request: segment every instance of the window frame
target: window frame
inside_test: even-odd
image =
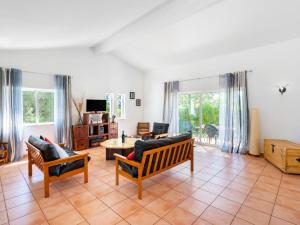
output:
[[[124,100],[123,102],[123,106],[121,106],[122,110],[121,109],[121,114],[122,114],[119,118],[116,114],[115,112],[116,118],[123,120],[127,119],[126,118],[126,94],[118,93],[117,95],[116,93],[115,104],[115,109],[117,108],[117,104],[116,99],[117,101],[118,96],[122,96]]]
[[[34,94],[35,106],[36,111],[35,116],[35,123],[25,123],[23,117],[23,125],[26,126],[32,126],[49,125],[54,125],[54,119],[53,117],[53,122],[43,122],[41,123],[36,121],[39,121],[39,110],[38,97],[37,93],[40,92],[44,92],[53,93],[53,98],[54,96],[54,89],[47,89],[31,88],[23,87],[22,90],[22,104],[23,102],[23,91],[30,91],[36,93]],[[24,113],[25,112],[22,112],[22,117]],[[22,105],[22,109],[23,111],[23,107]],[[54,106],[53,109],[54,111]]]
[[[107,100],[106,97],[106,96],[110,96],[111,99],[110,104],[110,111],[107,113],[109,113],[109,117],[111,118],[113,114],[114,116],[114,104],[115,106],[114,101],[114,94],[112,93],[105,93],[104,95],[106,100]]]

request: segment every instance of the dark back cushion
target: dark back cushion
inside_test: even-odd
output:
[[[143,152],[157,148],[169,145],[186,140],[192,138],[192,134],[193,133],[189,132],[177,136],[164,138],[162,139],[153,139],[144,141],[140,140],[136,141],[135,146],[135,152],[133,161],[134,160],[140,162],[142,161],[143,153]],[[124,165],[120,163],[120,166],[125,170],[130,173],[133,177],[137,177],[138,175],[138,171],[136,167],[132,167],[128,165]],[[147,166],[148,166],[149,156],[146,160],[143,171],[143,176],[145,175]],[[160,165],[162,155],[160,155],[159,162],[158,164]],[[154,162],[157,156],[153,156],[153,160]],[[151,171],[153,171],[153,168],[151,168]]]
[[[60,159],[59,155],[56,150],[53,144],[51,144],[39,138],[34,136],[30,136],[28,140],[28,142],[39,150],[40,150],[42,156],[45,162],[47,162],[55,160]],[[60,172],[60,165],[56,165],[58,166],[53,166],[49,168],[49,173],[51,176],[56,175],[54,176],[58,176]]]
[[[189,132],[177,136],[164,138],[162,139],[153,139],[144,141],[140,140],[136,141],[135,144],[135,149],[134,160],[140,162],[142,161],[143,153],[145,151],[150,150],[164,146],[172,144],[186,140],[190,139],[192,136],[190,132]]]
[[[167,133],[168,133],[169,125],[170,124],[164,123],[160,123],[154,122],[153,127],[153,134],[156,135]]]

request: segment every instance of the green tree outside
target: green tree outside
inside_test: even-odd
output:
[[[211,124],[217,126],[219,125],[219,93],[181,93],[179,96],[179,132],[182,133],[192,129],[194,136],[199,137],[201,132],[202,132],[202,136],[206,136],[202,131],[205,124]],[[202,114],[202,122],[200,121]],[[202,127],[199,126],[202,124]]]
[[[23,93],[23,121],[25,124],[44,123],[49,123],[54,121],[54,93],[52,92],[48,92],[33,90],[24,90]]]

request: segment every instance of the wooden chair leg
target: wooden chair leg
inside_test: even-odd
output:
[[[194,148],[192,145],[191,152],[191,157],[190,155],[191,160],[190,169],[192,173],[194,170]]]
[[[45,198],[49,197],[49,171],[48,167],[44,167],[44,196]]]
[[[84,162],[84,183],[88,183],[88,159],[89,158],[85,157]]]
[[[140,179],[138,182],[138,199],[142,199],[142,182]]]
[[[45,198],[49,197],[49,182],[48,177],[47,179],[45,175],[44,177],[44,194]]]
[[[115,163],[116,161],[116,166],[115,164],[116,168],[116,180],[115,181],[116,185],[119,185],[119,173],[118,160],[116,159]]]
[[[29,153],[28,156],[28,175],[31,176],[32,176],[32,159]]]

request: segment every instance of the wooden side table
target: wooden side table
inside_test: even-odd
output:
[[[6,142],[0,142],[0,164],[3,164],[8,162],[8,143]]]

